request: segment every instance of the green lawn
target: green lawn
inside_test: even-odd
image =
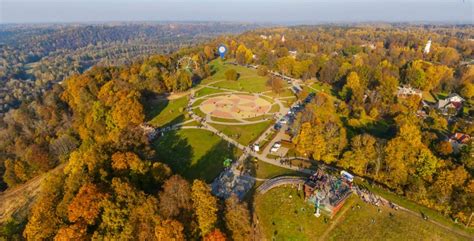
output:
[[[361,205],[361,209],[348,210],[341,218],[340,222],[336,226],[328,235],[328,240],[419,240],[470,240],[465,237],[456,234],[424,220],[420,217],[418,217],[403,211],[394,211],[392,208],[382,207],[380,213],[375,206],[365,203],[355,196],[356,204]],[[391,213],[395,216],[390,217],[389,213]],[[375,223],[370,220],[373,218]]]
[[[381,188],[374,186],[369,185],[365,182],[359,183],[371,191],[397,204],[416,212],[422,212],[427,215],[431,219],[450,227],[459,229],[463,231],[467,232],[474,236],[474,229],[468,229],[463,225],[454,223],[449,217],[446,217],[436,211],[418,204],[403,197],[387,191]]]
[[[203,102],[207,100],[207,98],[203,98],[201,99],[195,100],[192,105],[192,107],[197,107],[198,106]]]
[[[212,94],[224,92],[223,90],[220,90],[212,88],[205,87],[201,89],[196,92],[195,95],[196,97],[200,97]]]
[[[305,174],[294,170],[284,168],[267,163],[259,160],[258,162],[253,165],[254,167],[254,173],[255,177],[264,179],[268,179],[280,176],[305,176]]]
[[[170,166],[172,170],[190,180],[195,179],[202,179],[210,183],[223,169],[223,161],[227,158],[236,159],[242,153],[238,149],[228,146],[228,143],[224,141],[219,137],[208,131],[197,129],[185,129],[174,132],[169,132],[153,143],[153,146],[157,152],[157,158]]]
[[[270,119],[272,118],[272,114],[264,114],[266,115],[262,115],[254,117],[248,118],[244,118],[244,120],[249,121],[258,121],[266,119]]]
[[[221,118],[213,116],[211,116],[211,120],[218,122],[236,123],[237,123],[241,122],[234,119],[222,118]]]
[[[181,110],[185,109],[188,102],[188,97],[187,96],[177,99],[171,101],[165,100],[159,100],[154,102],[150,104],[149,109],[145,112],[150,114],[149,115],[150,120],[149,123],[154,126],[162,126],[166,125],[179,123],[185,121],[186,119]]]
[[[302,191],[298,192],[296,188],[283,187],[273,189],[262,195],[257,194],[255,198],[254,206],[257,217],[258,215],[259,224],[266,239],[269,240],[286,240],[290,241],[297,240],[315,240],[329,227],[329,223],[324,223],[323,218],[319,218],[314,217],[314,207],[304,202]]]
[[[284,99],[281,100],[281,101],[285,107],[289,108],[297,99],[295,96],[294,98]]]
[[[274,113],[279,112],[280,108],[279,104],[275,103],[276,104],[273,104],[269,112],[270,113]]]
[[[321,91],[332,95],[333,91],[333,89],[331,85],[325,83],[319,82],[315,82],[315,83],[311,85],[311,88],[318,90],[316,91]]]
[[[396,211],[382,206],[379,213],[377,207],[364,203],[355,195],[351,196],[337,215],[332,219],[324,221],[324,215],[319,218],[314,217],[314,207],[304,202],[303,192],[291,187],[278,187],[264,194],[255,196],[255,211],[259,219],[259,223],[263,232],[268,240],[316,240],[320,238],[324,240],[468,240],[463,237],[443,229],[431,223],[424,221],[421,217],[417,217],[403,211]],[[352,210],[351,206],[359,204],[361,208]],[[392,212],[393,218],[388,214]],[[375,222],[371,223],[373,218]]]
[[[201,124],[194,120],[192,121],[182,125],[183,126],[198,126]]]
[[[430,102],[436,102],[436,101],[432,94],[428,91],[423,91],[422,94],[423,100]]]
[[[195,108],[192,110],[194,114],[195,114],[203,118],[206,118],[206,114],[198,107],[196,108]]]
[[[276,98],[283,97],[287,97],[294,96],[294,93],[287,87],[289,86],[285,81],[285,86],[283,90],[279,93],[278,94],[272,91],[273,92],[265,93],[265,94],[269,96],[275,97]]]
[[[207,84],[212,82],[219,81],[219,82],[212,84],[213,86],[235,90],[241,91],[254,92],[262,92],[269,89],[266,85],[267,77],[258,76],[256,70],[248,68],[242,66],[238,66],[227,64],[223,64],[222,60],[218,59],[211,62],[210,64],[213,75],[203,80],[202,83]],[[237,81],[227,81],[224,74],[227,69],[234,69],[238,72],[240,76]]]
[[[236,140],[243,145],[249,145],[258,137],[268,128],[272,121],[269,120],[264,122],[248,125],[228,125],[212,124],[213,128],[214,127],[228,136]]]

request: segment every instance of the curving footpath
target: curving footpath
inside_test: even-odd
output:
[[[307,179],[303,177],[284,176],[271,179],[266,181],[257,188],[256,191],[261,194],[263,194],[272,189],[283,185],[293,185],[304,184],[306,180]]]

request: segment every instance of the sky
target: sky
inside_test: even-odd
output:
[[[219,0],[77,0],[0,0],[0,23],[40,23],[63,22],[95,22],[118,21],[226,21],[289,24],[341,23],[364,22],[374,21],[381,22],[414,22],[437,23],[463,23],[474,24],[474,17],[473,0]]]

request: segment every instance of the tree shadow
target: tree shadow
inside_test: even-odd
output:
[[[238,156],[235,155],[236,151],[236,147],[223,140],[221,140],[215,145],[203,156],[194,164],[188,167],[188,168],[183,174],[186,178],[191,179],[200,179],[204,180],[208,183],[212,182],[224,169],[224,165],[223,164],[225,159],[229,158],[236,162]]]
[[[165,133],[157,138],[152,144],[153,148],[157,151],[155,155],[158,160],[168,165],[172,169],[173,173],[181,174],[190,167],[193,155],[193,148],[189,144],[186,138],[179,136],[176,131],[173,130]]]
[[[171,121],[168,122],[161,126],[164,127],[175,125],[181,123],[185,121],[185,117],[184,114],[181,114]]]
[[[194,73],[192,77],[191,76],[192,82],[192,86],[196,86],[200,84],[201,83],[203,79],[198,75]]]
[[[163,95],[159,95],[156,93],[151,91],[145,90],[141,93],[142,95],[141,102],[144,109],[145,117],[145,121],[148,121],[152,119],[156,116],[160,114],[168,105],[170,101],[166,98],[167,94]]]
[[[393,138],[396,134],[396,127],[387,123],[384,121],[378,121],[374,122],[371,122],[364,125],[359,130],[363,133],[367,133],[373,136],[378,138],[389,139]]]
[[[349,125],[349,119],[346,117],[340,117],[347,132],[347,138],[350,139],[355,136],[361,134],[369,134],[377,138],[385,139],[389,139],[393,138],[396,134],[397,130],[393,123],[384,120],[369,122],[356,127]]]

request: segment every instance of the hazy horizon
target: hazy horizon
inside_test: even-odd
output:
[[[92,1],[88,0],[58,0],[54,1],[32,0],[1,0],[0,23],[56,23],[79,22],[144,21],[225,21],[234,22],[306,24],[327,23],[382,22],[411,22],[473,24],[473,7],[472,0],[440,0],[436,1],[422,0],[402,0],[398,1],[386,0],[335,0],[331,1],[309,0],[284,1],[266,0],[227,0],[219,1],[213,0],[201,1],[183,0],[179,1],[147,0],[136,1],[126,0],[113,1],[107,0]]]

